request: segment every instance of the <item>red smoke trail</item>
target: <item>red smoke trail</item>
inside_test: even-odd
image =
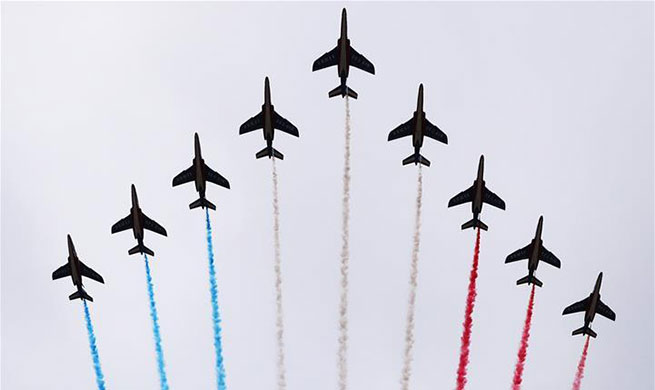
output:
[[[577,372],[574,380],[572,390],[579,390],[581,386],[581,381],[584,375],[585,364],[590,340],[590,336],[587,336],[579,363],[578,362]]]
[[[478,228],[477,230],[474,253],[472,268],[471,268],[469,280],[468,293],[466,302],[465,317],[463,325],[463,333],[461,337],[461,344],[459,364],[457,372],[457,390],[463,390],[467,381],[467,368],[469,361],[469,350],[472,328],[472,315],[475,303],[475,299],[477,294],[476,289],[476,281],[478,274],[478,265],[480,245],[480,229]]]
[[[530,335],[531,321],[533,312],[535,289],[535,285],[533,285],[531,291],[530,297],[526,314],[525,322],[520,347],[518,353],[518,357],[515,369],[513,380],[512,390],[520,390],[521,386],[524,367],[527,355],[528,340]]]

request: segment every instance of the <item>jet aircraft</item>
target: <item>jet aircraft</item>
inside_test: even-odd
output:
[[[388,142],[406,136],[412,135],[412,141],[415,151],[412,155],[403,160],[402,164],[406,165],[411,163],[418,164],[420,163],[429,167],[431,162],[420,154],[420,148],[422,147],[424,136],[426,136],[448,145],[448,140],[447,135],[434,125],[427,120],[423,107],[423,84],[420,84],[418,93],[417,108],[411,119],[397,127],[389,133]]]
[[[87,300],[92,302],[93,298],[85,291],[83,287],[82,276],[92,279],[100,283],[104,283],[102,276],[92,269],[81,262],[77,254],[72,240],[70,235],[67,236],[68,246],[68,263],[55,270],[52,275],[52,279],[56,280],[64,277],[71,276],[73,284],[77,287],[77,291],[69,296],[69,300],[80,299]]]
[[[542,288],[542,282],[535,277],[534,273],[538,267],[539,261],[543,261],[557,268],[561,268],[561,262],[557,257],[543,246],[543,242],[541,238],[542,234],[543,216],[540,216],[534,239],[525,247],[517,250],[511,254],[506,258],[505,263],[509,263],[524,259],[528,259],[528,275],[518,280],[516,285],[525,284],[534,284]]]
[[[274,129],[278,129],[294,136],[299,137],[298,129],[291,123],[276,112],[271,102],[270,91],[270,86],[268,77],[265,78],[264,99],[264,103],[262,106],[262,111],[248,120],[240,126],[239,134],[241,135],[259,129],[263,129],[264,138],[267,142],[267,146],[256,154],[256,158],[261,158],[267,156],[270,158],[274,157],[278,159],[284,159],[283,154],[273,148],[272,144],[274,137]]]
[[[312,71],[315,71],[336,65],[341,84],[327,94],[331,98],[340,95],[343,97],[349,96],[357,100],[358,94],[346,85],[346,81],[349,74],[350,65],[375,75],[375,69],[373,64],[350,45],[350,41],[347,36],[347,20],[346,9],[342,9],[341,26],[341,35],[337,42],[337,46],[317,59],[313,64]]]
[[[479,220],[479,215],[482,209],[483,203],[487,203],[500,209],[505,210],[505,203],[502,199],[487,188],[483,179],[484,169],[484,157],[482,154],[479,161],[477,177],[472,186],[456,195],[449,202],[447,207],[450,207],[470,202],[472,205],[473,219],[467,222],[461,226],[462,229],[478,227],[484,230],[488,230],[488,226]]]
[[[196,132],[194,136],[195,155],[191,167],[183,171],[174,178],[172,184],[173,187],[193,181],[198,192],[199,192],[200,198],[189,205],[190,209],[199,207],[203,208],[207,207],[213,210],[217,208],[205,197],[206,187],[206,183],[210,182],[229,189],[230,187],[228,180],[207,166],[202,158],[199,137]]]
[[[132,206],[130,210],[130,214],[113,225],[111,229],[111,234],[130,229],[132,229],[134,236],[137,240],[137,245],[128,251],[128,254],[145,253],[154,257],[154,252],[145,246],[143,242],[144,236],[144,229],[152,231],[167,237],[167,231],[156,222],[145,215],[142,211],[139,206],[136,189],[132,183],[131,190]]]
[[[594,289],[588,297],[565,308],[562,314],[565,315],[578,312],[585,312],[584,322],[584,326],[572,332],[572,335],[585,334],[595,338],[598,335],[589,327],[596,314],[599,314],[615,322],[616,317],[615,313],[604,303],[600,300],[600,291],[603,273],[601,272],[598,276]]]

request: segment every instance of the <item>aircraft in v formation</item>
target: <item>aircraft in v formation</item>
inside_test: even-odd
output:
[[[589,327],[597,313],[613,321],[616,321],[616,315],[611,308],[601,301],[600,294],[600,290],[602,282],[603,273],[601,271],[598,276],[592,293],[586,298],[578,302],[572,304],[564,309],[562,315],[565,315],[580,312],[585,312],[584,321],[584,326],[573,331],[572,335],[585,334],[595,338],[598,334]]]
[[[83,285],[82,276],[83,276],[104,284],[104,280],[102,276],[82,262],[79,258],[70,235],[67,235],[68,253],[67,263],[60,267],[52,273],[52,279],[55,280],[69,276],[71,277],[73,284],[78,290],[69,296],[70,300],[78,299],[87,300],[92,302],[93,298],[84,290]]]

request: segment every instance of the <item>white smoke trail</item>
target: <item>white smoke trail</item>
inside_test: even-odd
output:
[[[345,108],[345,142],[344,161],[343,184],[342,207],[342,237],[341,266],[340,271],[341,277],[340,286],[341,284],[339,314],[338,365],[338,385],[340,390],[345,390],[347,386],[347,353],[348,331],[348,319],[347,315],[348,303],[348,279],[349,259],[350,255],[349,250],[350,186],[351,177],[350,174],[350,158],[351,150],[350,148],[351,136],[349,97],[346,97]]]
[[[277,354],[278,384],[278,390],[286,390],[286,385],[285,359],[284,348],[284,335],[283,316],[282,293],[281,260],[280,249],[279,226],[278,180],[276,168],[275,157],[272,157],[272,164],[273,191],[274,233],[274,261],[275,279],[276,301],[276,322]]]
[[[415,228],[414,232],[410,276],[410,291],[409,295],[407,317],[405,337],[405,343],[404,358],[401,381],[401,390],[408,390],[411,373],[412,351],[414,343],[414,319],[418,269],[418,259],[420,239],[421,218],[422,196],[422,171],[420,163],[419,165],[416,201]]]

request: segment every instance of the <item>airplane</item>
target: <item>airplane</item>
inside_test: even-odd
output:
[[[597,313],[615,322],[616,317],[615,313],[604,303],[600,300],[600,288],[601,286],[603,273],[601,272],[598,276],[593,292],[588,297],[565,308],[562,314],[565,315],[578,312],[585,312],[584,322],[584,326],[572,332],[572,335],[585,334],[590,336],[596,338],[597,334],[590,328],[590,324]]]
[[[207,166],[202,158],[199,137],[196,132],[194,136],[195,154],[191,167],[183,171],[173,178],[172,187],[193,181],[197,190],[200,194],[200,198],[189,205],[190,210],[198,207],[205,208],[216,209],[215,205],[205,198],[206,183],[210,182],[229,189],[230,187],[228,180]]]
[[[419,154],[423,141],[425,135],[445,144],[448,144],[447,135],[441,131],[438,127],[429,122],[426,117],[423,108],[423,84],[420,84],[418,93],[417,108],[411,119],[397,127],[389,133],[388,142],[406,136],[412,135],[412,142],[416,152],[403,160],[402,164],[405,165],[412,163],[416,165],[420,163],[429,167],[431,162]]]
[[[131,184],[132,206],[130,210],[130,214],[113,225],[111,229],[112,234],[126,230],[132,229],[134,236],[137,240],[138,244],[133,248],[128,251],[129,255],[140,253],[145,253],[151,256],[154,256],[154,252],[145,246],[143,242],[144,234],[144,229],[152,231],[167,237],[167,231],[156,222],[145,215],[142,211],[139,206],[135,185]]]
[[[272,147],[274,135],[274,129],[278,129],[294,136],[299,137],[299,133],[297,128],[287,120],[277,113],[271,103],[269,78],[265,77],[264,102],[262,106],[262,111],[248,120],[240,126],[239,134],[241,135],[259,129],[263,129],[264,138],[267,142],[267,146],[256,154],[257,159],[267,156],[270,158],[274,157],[281,160],[284,158],[283,154]]]
[[[473,228],[477,227],[488,231],[488,226],[478,219],[482,208],[484,202],[505,211],[505,202],[499,197],[487,188],[483,179],[484,167],[484,157],[482,154],[479,161],[477,177],[472,186],[453,197],[448,203],[448,207],[459,205],[465,203],[471,202],[472,205],[473,219],[467,222],[461,226],[462,230],[469,228]]]
[[[82,276],[92,279],[100,283],[104,283],[102,276],[92,269],[81,262],[77,254],[72,240],[70,235],[67,235],[68,247],[68,263],[55,270],[52,275],[52,279],[55,280],[69,276],[71,276],[73,283],[77,288],[77,291],[69,296],[70,300],[78,299],[87,300],[93,302],[93,298],[83,289]]]
[[[529,274],[517,281],[517,285],[524,284],[534,284],[542,288],[542,282],[535,277],[534,273],[538,267],[539,261],[543,261],[557,268],[561,268],[561,262],[557,257],[543,246],[543,242],[541,238],[542,234],[543,216],[540,216],[534,239],[526,247],[519,249],[507,256],[505,263],[509,263],[524,259],[528,259],[528,268]]]
[[[315,71],[336,65],[339,78],[340,76],[341,84],[327,94],[330,98],[340,95],[343,97],[349,96],[357,100],[358,94],[346,85],[346,80],[349,74],[349,67],[353,66],[372,74],[375,74],[375,70],[374,65],[350,45],[350,41],[347,36],[347,22],[346,9],[342,9],[341,26],[341,34],[338,40],[335,48],[319,57],[313,64],[312,71]]]

